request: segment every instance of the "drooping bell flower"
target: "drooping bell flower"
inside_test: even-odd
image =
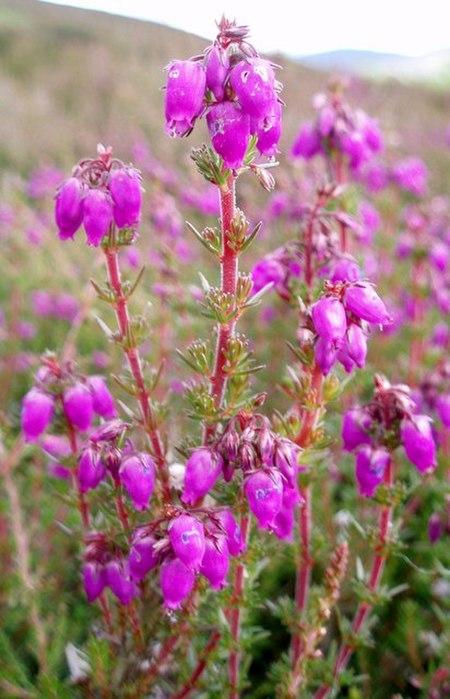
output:
[[[289,439],[282,438],[277,440],[277,442],[274,457],[274,463],[291,487],[296,483],[298,471],[299,471],[298,459],[301,449]]]
[[[65,181],[59,190],[56,197],[55,212],[55,220],[58,227],[58,231],[59,237],[63,240],[73,237],[76,232],[81,225],[83,218],[83,203],[82,201],[84,190],[82,183],[76,177],[71,177]]]
[[[94,414],[93,400],[91,393],[86,385],[80,382],[78,382],[64,390],[63,397],[63,401],[64,409],[68,419],[81,431],[87,431],[91,425]]]
[[[347,373],[351,373],[355,366],[355,362],[349,354],[348,349],[348,344],[347,344],[340,348],[337,354],[337,359],[342,365]]]
[[[242,166],[247,150],[250,138],[250,118],[248,114],[243,112],[235,103],[229,101],[225,101],[215,105],[208,112],[207,117],[207,124],[210,137],[215,150],[222,158],[226,167],[232,169],[237,169]]]
[[[83,585],[88,601],[91,603],[101,595],[107,583],[106,571],[105,570],[104,565],[97,561],[88,561],[83,564],[82,571]]]
[[[273,523],[276,516],[281,509],[283,492],[281,475],[274,469],[258,470],[246,479],[245,486],[245,491],[249,504],[251,510],[255,516],[261,529],[269,528]]]
[[[343,447],[345,451],[351,452],[362,445],[367,445],[371,443],[371,439],[368,431],[371,425],[371,420],[369,415],[360,407],[355,407],[345,412],[343,418],[342,431]]]
[[[93,408],[96,413],[107,420],[114,418],[116,415],[116,411],[112,395],[107,387],[105,380],[100,376],[92,376],[87,379],[87,384],[90,390],[92,398]]]
[[[138,589],[131,576],[129,565],[127,559],[123,559],[109,561],[106,566],[106,574],[107,584],[113,593],[123,606],[127,606],[131,601],[137,597],[138,593]]]
[[[134,580],[141,581],[149,571],[156,567],[160,560],[159,554],[154,547],[156,540],[151,534],[143,534],[138,530],[132,540],[130,549],[129,560],[130,571]]]
[[[450,394],[443,394],[438,397],[436,401],[436,409],[440,419],[443,425],[448,429],[450,429]]]
[[[140,220],[142,201],[142,193],[139,175],[136,169],[129,167],[123,167],[113,172],[109,180],[108,187],[113,203],[113,215],[116,225],[120,228],[136,225]]]
[[[220,454],[213,452],[210,448],[202,447],[194,451],[187,461],[184,479],[183,493],[181,497],[182,502],[192,505],[200,498],[205,496],[212,488],[215,484],[222,470],[223,464],[223,460]]]
[[[199,61],[172,61],[168,67],[168,76],[165,97],[166,132],[172,137],[176,136],[181,137],[185,135],[192,129],[195,119],[202,113],[206,83],[206,76],[205,69]]]
[[[246,544],[242,535],[242,531],[230,510],[224,509],[217,514],[217,517],[220,521],[220,523],[224,530],[229,552],[234,557],[238,556],[246,550]]]
[[[260,153],[269,157],[274,156],[277,152],[277,146],[281,136],[282,106],[276,99],[271,106],[267,115],[262,119],[257,120],[251,124],[251,131],[258,137],[257,146]]]
[[[349,327],[347,333],[347,343],[346,348],[349,356],[359,368],[363,368],[365,366],[367,354],[367,337],[361,327],[352,323]]]
[[[373,497],[376,489],[383,480],[386,468],[389,462],[390,456],[388,451],[382,448],[374,449],[367,445],[363,445],[358,451],[356,457],[356,476],[360,495],[367,497]]]
[[[106,476],[106,468],[102,460],[100,452],[96,447],[89,446],[83,451],[79,462],[78,477],[80,486],[80,490],[84,493],[91,489],[95,489]]]
[[[200,566],[205,550],[205,539],[204,528],[201,522],[189,515],[181,515],[171,521],[168,531],[171,544],[175,554],[187,567],[193,570],[198,570]]]
[[[257,57],[247,60],[243,60],[236,64],[230,73],[229,79],[231,86],[236,94],[238,100],[244,111],[251,116],[257,118],[262,118],[270,112],[271,107],[276,99],[276,95],[274,90],[275,78],[274,71],[269,61]]]
[[[168,558],[163,563],[161,567],[161,574],[160,583],[165,606],[172,610],[178,609],[190,593],[194,585],[195,579],[195,573],[178,558]]]
[[[342,281],[348,281],[352,282],[360,280],[361,275],[360,268],[356,260],[350,257],[339,257],[334,263],[332,268],[331,281],[335,282]]]
[[[26,442],[32,442],[37,440],[50,424],[52,420],[54,412],[54,400],[52,396],[34,387],[24,396],[22,404],[21,423]]]
[[[342,346],[347,328],[347,324],[345,310],[343,305],[339,299],[334,297],[329,297],[321,299],[312,306],[311,311],[311,316],[316,330],[319,335],[325,342],[330,343],[337,347]]]
[[[85,197],[83,201],[83,223],[87,238],[88,244],[95,247],[99,246],[103,238],[108,232],[113,219],[113,207],[110,199],[107,193],[100,189],[90,189]]]
[[[321,151],[321,141],[320,134],[314,125],[308,122],[303,125],[292,147],[291,152],[292,157],[301,157],[308,161]]]
[[[213,46],[207,55],[206,64],[206,86],[213,94],[216,100],[220,102],[224,99],[225,87],[225,83],[230,67],[230,60],[227,52],[221,47]]]
[[[212,589],[216,590],[221,589],[226,585],[226,578],[229,568],[229,553],[226,538],[221,536],[212,538],[207,537],[205,544],[205,552],[200,567],[200,573],[209,580]]]
[[[346,308],[360,318],[374,324],[384,324],[389,322],[390,317],[382,300],[371,285],[359,282],[348,287],[345,292],[344,300]]]
[[[280,540],[291,541],[293,540],[293,533],[295,522],[295,511],[301,499],[298,490],[297,486],[293,487],[283,487],[283,494],[282,505],[274,521],[273,530],[275,534]]]
[[[149,455],[142,452],[127,455],[122,461],[119,470],[119,476],[131,499],[136,510],[140,511],[147,508],[154,488],[155,480],[155,466],[153,461]]]
[[[256,294],[269,283],[273,283],[273,288],[275,288],[284,281],[286,274],[285,270],[281,262],[272,256],[266,256],[257,262],[251,272],[253,281],[252,294]]]
[[[333,343],[326,341],[321,337],[319,337],[316,342],[314,348],[315,360],[320,369],[323,376],[327,376],[336,362],[338,356],[338,352]]]
[[[407,457],[416,467],[422,473],[428,471],[436,466],[436,448],[431,426],[431,419],[425,415],[414,415],[413,419],[403,418],[400,430],[401,440],[405,450]]]

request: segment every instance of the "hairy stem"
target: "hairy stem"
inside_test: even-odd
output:
[[[241,651],[239,647],[240,643],[240,632],[242,616],[241,602],[244,590],[245,563],[239,562],[236,566],[234,580],[234,586],[232,602],[233,606],[229,611],[228,616],[233,642],[233,647],[230,652],[229,661],[229,674],[230,688],[229,699],[238,699],[239,695],[239,682]],[[241,529],[243,541],[247,544],[250,530],[250,522],[248,514],[241,517]]]

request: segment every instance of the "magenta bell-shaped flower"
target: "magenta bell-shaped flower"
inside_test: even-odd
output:
[[[154,488],[155,480],[155,466],[153,461],[148,454],[142,452],[128,455],[122,460],[119,471],[120,480],[126,489],[131,499],[136,510],[140,511],[147,508]]]
[[[337,358],[344,368],[347,373],[351,373],[355,366],[355,362],[350,356],[348,352],[348,346],[347,344],[340,348],[337,354]]]
[[[276,516],[273,529],[276,536],[281,540],[292,541],[295,522],[295,510],[301,499],[296,485],[295,487],[283,487],[283,497],[281,509]]]
[[[96,561],[88,561],[83,564],[82,570],[83,584],[88,601],[91,603],[101,595],[107,583],[107,577],[104,565]]]
[[[436,409],[440,419],[443,425],[448,429],[450,429],[450,394],[445,394],[439,396],[436,401]]]
[[[283,492],[282,481],[281,475],[276,471],[272,469],[260,470],[254,473],[246,480],[245,487],[245,491],[249,504],[250,509],[258,520],[259,528],[263,529],[268,528],[272,525],[276,516],[281,509]]]
[[[165,102],[166,132],[172,137],[176,136],[181,137],[187,134],[193,126],[195,119],[202,113],[206,83],[206,74],[204,68],[200,62],[186,60],[188,61],[172,61],[168,67],[168,77],[166,89]]]
[[[161,588],[165,606],[173,610],[178,609],[186,598],[190,593],[194,585],[195,579],[195,573],[180,560],[177,558],[170,558],[165,560],[161,567]]]
[[[138,171],[130,167],[124,167],[114,171],[111,176],[108,184],[108,188],[113,202],[113,214],[114,220],[118,228],[122,228],[136,225],[140,220],[142,200],[142,193]]]
[[[438,512],[434,512],[430,517],[428,521],[428,535],[430,543],[434,544],[443,535],[444,529],[443,523],[440,516]]]
[[[240,109],[235,103],[228,101],[224,101],[214,106],[208,111],[207,118],[207,124],[211,140],[215,150],[222,158],[226,167],[232,169],[236,169],[242,166],[246,154],[250,136],[250,117]]]
[[[389,322],[390,317],[382,300],[371,285],[365,284],[359,282],[348,287],[345,292],[344,300],[346,308],[360,318],[374,324],[385,324]]]
[[[334,297],[329,297],[321,299],[312,306],[311,311],[311,315],[316,331],[323,340],[337,347],[342,346],[347,328],[347,324],[345,310],[343,305],[339,299]]]
[[[81,431],[87,431],[91,425],[94,414],[93,400],[90,392],[87,386],[80,382],[76,382],[74,385],[64,390],[63,397],[63,401],[64,409],[68,419]]]
[[[229,553],[226,538],[218,536],[213,539],[207,537],[205,544],[205,551],[200,568],[200,573],[209,580],[211,587],[215,590],[222,589],[226,584],[226,578],[229,568]]]
[[[314,125],[308,122],[303,125],[292,147],[291,152],[292,157],[301,157],[307,160],[309,160],[321,151],[321,141],[320,134]]]
[[[106,468],[103,462],[99,451],[94,447],[87,447],[83,452],[80,459],[79,464],[78,476],[81,492],[86,492],[91,489],[95,489],[104,478],[106,475]]]
[[[371,420],[369,415],[360,407],[356,407],[349,410],[344,413],[342,429],[343,448],[346,451],[352,452],[361,445],[367,445],[371,443],[371,439],[368,431],[371,425]]]
[[[226,509],[221,511],[216,515],[220,521],[220,523],[224,530],[229,552],[232,556],[236,557],[246,550],[246,544],[243,538],[241,529],[230,510]]]
[[[367,497],[373,497],[376,489],[383,480],[386,468],[388,465],[390,457],[389,453],[384,449],[372,449],[369,445],[364,445],[358,451],[356,457],[356,476],[360,495]]]
[[[205,537],[203,524],[195,518],[189,515],[181,515],[171,521],[168,531],[171,544],[175,554],[187,567],[193,570],[198,570],[205,552]]]
[[[26,442],[34,442],[45,431],[50,424],[52,420],[54,412],[54,401],[53,397],[37,388],[34,387],[24,396],[22,404],[21,423]]]
[[[281,136],[282,124],[282,106],[276,99],[271,106],[267,115],[263,118],[251,123],[251,131],[258,137],[257,146],[260,153],[269,157],[274,156],[277,152],[277,146]]]
[[[348,329],[347,334],[347,343],[346,348],[349,356],[359,368],[363,368],[365,366],[367,354],[367,338],[361,327],[355,324],[351,324]]]
[[[259,260],[251,271],[253,282],[252,294],[255,294],[268,284],[272,283],[274,289],[285,280],[286,273],[281,262],[274,258],[269,256],[266,256]]]
[[[184,481],[183,493],[181,497],[182,502],[192,505],[200,498],[204,497],[211,489],[215,484],[222,470],[223,464],[223,460],[220,454],[213,452],[210,448],[202,447],[194,451],[188,459],[186,466]]]
[[[73,237],[76,232],[81,225],[83,218],[83,203],[82,201],[84,190],[82,183],[76,177],[71,177],[65,181],[59,190],[56,198],[55,213],[55,220],[58,227],[59,237],[63,240]]]
[[[109,390],[106,385],[105,380],[100,376],[92,376],[87,379],[87,384],[90,390],[92,398],[93,408],[96,413],[105,419],[109,420],[116,416],[116,411],[113,398]]]
[[[332,342],[326,341],[321,337],[319,337],[316,342],[314,348],[315,360],[320,369],[323,376],[327,376],[337,360],[338,353]]]
[[[108,232],[113,219],[113,208],[108,194],[102,190],[98,189],[90,189],[85,197],[83,201],[83,222],[87,238],[88,244],[95,247],[99,246],[103,238]]]
[[[206,86],[213,94],[216,100],[220,102],[224,99],[225,87],[225,83],[230,67],[230,60],[228,54],[223,48],[217,46],[213,46],[207,55],[206,68]]]
[[[294,487],[297,480],[297,475],[299,470],[298,459],[301,449],[289,439],[280,438],[277,442],[274,458],[274,463],[286,481],[292,487]]]
[[[422,473],[428,471],[436,466],[436,448],[431,426],[431,419],[425,415],[414,415],[413,419],[403,418],[400,431],[401,438],[407,457],[416,467]]]
[[[118,560],[113,560],[109,561],[106,567],[106,574],[107,584],[113,593],[122,605],[127,605],[138,596],[138,589],[135,583],[132,579],[128,562],[125,558]]]
[[[129,558],[130,571],[134,580],[141,581],[149,571],[156,567],[160,560],[160,556],[154,547],[156,540],[151,534],[143,534],[138,530],[131,543]]]
[[[339,257],[334,263],[332,268],[331,281],[335,282],[342,281],[348,281],[353,282],[358,281],[361,277],[361,273],[359,265],[353,258],[347,257]]]
[[[246,113],[253,117],[262,118],[268,114],[273,103],[276,99],[276,95],[274,89],[275,78],[274,71],[269,61],[256,57],[248,60],[244,60],[237,63],[231,71],[229,80],[239,102]]]

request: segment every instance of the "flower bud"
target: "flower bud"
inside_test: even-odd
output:
[[[279,470],[291,487],[294,487],[296,483],[297,474],[299,470],[298,461],[298,457],[300,453],[300,448],[289,439],[279,439],[277,442],[274,461],[275,465]]]
[[[202,447],[193,452],[187,462],[186,467],[184,481],[183,493],[181,497],[182,502],[192,505],[200,498],[206,495],[214,486],[221,472],[223,464],[223,460],[221,456],[208,448]]]
[[[134,580],[141,581],[146,575],[150,571],[159,563],[160,557],[157,551],[153,548],[156,540],[151,534],[143,534],[138,530],[132,540],[130,550],[129,559],[129,563],[131,575]]]
[[[403,418],[400,430],[401,438],[407,457],[416,467],[422,473],[428,471],[436,466],[436,449],[431,426],[431,419],[425,415],[414,415],[413,419]]]
[[[312,306],[311,315],[316,331],[323,340],[336,346],[342,345],[347,328],[347,324],[345,310],[340,300],[334,297],[330,297],[321,299]]]
[[[200,573],[209,580],[211,587],[215,590],[222,589],[226,584],[226,578],[229,567],[229,553],[227,543],[225,537],[218,537],[212,539],[207,536],[205,544],[205,551],[200,568]]]
[[[258,520],[259,528],[263,529],[271,526],[282,505],[282,480],[280,474],[271,468],[270,470],[259,470],[248,477],[245,483],[245,491],[249,504],[250,509]]]
[[[189,515],[180,515],[170,523],[168,531],[170,540],[175,554],[187,567],[193,570],[198,570],[202,560],[205,550],[205,538],[203,525],[196,519]]]
[[[81,225],[83,218],[83,205],[82,200],[84,188],[81,182],[76,178],[72,177],[65,181],[59,190],[56,198],[55,213],[55,220],[59,230],[59,237],[63,240],[73,237],[75,233]]]
[[[276,98],[274,90],[275,77],[273,69],[269,61],[257,57],[247,60],[243,60],[235,65],[230,74],[229,81],[244,111],[252,117],[261,118],[266,116]]]
[[[171,559],[166,559],[162,565],[161,570],[161,588],[165,606],[173,610],[178,609],[186,598],[190,593],[194,585],[195,579],[195,573],[176,557]]]
[[[246,154],[250,136],[250,119],[248,115],[240,110],[236,104],[228,101],[224,101],[213,106],[207,113],[207,124],[210,137],[215,151],[222,157],[225,167],[232,169],[236,169],[242,166]]]
[[[334,263],[332,269],[331,280],[332,282],[345,281],[355,282],[361,278],[361,272],[358,263],[352,257],[339,257]]]
[[[254,468],[256,460],[256,454],[254,449],[252,445],[248,443],[244,442],[240,447],[239,452],[239,460],[241,467],[244,471],[250,470]]]
[[[344,300],[346,308],[360,318],[374,324],[385,324],[389,322],[390,317],[382,300],[375,291],[373,287],[360,282],[349,286],[346,290]]]
[[[91,603],[101,595],[107,583],[105,567],[102,564],[96,561],[88,561],[83,564],[82,570],[83,584],[88,601]]]
[[[113,208],[107,193],[99,189],[90,189],[83,201],[83,222],[87,238],[88,244],[95,247],[99,246],[103,238],[109,231],[110,226],[113,220]]]
[[[52,421],[54,410],[54,401],[53,397],[37,388],[34,387],[24,396],[22,404],[21,423],[26,442],[34,442],[45,431]]]
[[[85,431],[89,429],[94,415],[93,400],[90,392],[86,385],[77,381],[74,385],[64,390],[63,397],[63,403],[65,412],[68,419],[81,431]]]
[[[106,469],[101,457],[100,453],[96,447],[87,447],[82,453],[79,463],[78,478],[81,492],[86,492],[91,489],[95,489],[104,478],[106,475]]]
[[[201,62],[188,61],[172,61],[168,67],[168,76],[165,99],[166,130],[169,135],[181,137],[187,134],[193,126],[195,119],[202,113],[206,83],[206,74]]]
[[[347,336],[348,339],[346,347],[349,356],[359,368],[363,368],[365,366],[367,353],[367,338],[361,327],[353,323],[348,327]]]
[[[376,489],[383,480],[385,471],[390,459],[389,453],[384,449],[372,449],[369,445],[364,445],[358,450],[356,458],[356,476],[360,495],[367,497],[373,497]]]
[[[218,102],[220,102],[224,99],[225,87],[225,82],[230,66],[230,62],[228,54],[222,47],[213,46],[207,55],[206,68],[206,86],[211,91]]]
[[[239,556],[242,552],[246,550],[246,545],[242,535],[242,532],[240,527],[236,521],[230,510],[226,509],[220,511],[217,516],[225,532],[225,534],[229,552],[232,556]]]
[[[92,376],[87,379],[87,384],[91,392],[93,408],[96,413],[107,420],[114,418],[116,414],[113,398],[104,380],[101,376]]]
[[[154,488],[155,480],[155,466],[153,461],[148,454],[141,452],[140,453],[132,454],[123,459],[119,469],[119,476],[131,499],[136,510],[140,511],[147,508]]]
[[[126,559],[108,561],[106,568],[106,572],[107,584],[122,605],[127,605],[138,596],[138,589],[131,577],[129,565]]]
[[[371,439],[368,433],[371,425],[371,420],[369,415],[360,407],[356,407],[349,410],[344,413],[342,429],[343,448],[346,451],[352,452],[361,445],[371,443]]]
[[[124,167],[114,171],[111,176],[108,184],[108,188],[113,202],[113,214],[114,220],[118,228],[130,227],[136,225],[140,220],[142,200],[142,194],[139,176],[137,171],[133,168],[129,167]]]

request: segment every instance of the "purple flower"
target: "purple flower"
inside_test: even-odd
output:
[[[200,62],[188,61],[174,61],[169,64],[165,103],[166,130],[169,135],[181,137],[186,135],[192,128],[196,119],[202,111],[206,84],[206,74],[204,68]]]
[[[295,522],[295,511],[298,504],[301,500],[297,487],[284,487],[282,505],[274,521],[274,533],[280,540],[291,541],[293,540],[293,533]]]
[[[321,299],[312,306],[311,315],[315,328],[320,337],[326,342],[336,346],[342,346],[347,328],[347,324],[345,310],[343,305],[339,299],[334,297],[330,297]]]
[[[335,260],[332,268],[331,281],[335,282],[340,281],[348,281],[353,282],[358,281],[361,277],[361,272],[358,264],[354,258],[350,257],[340,257]]]
[[[220,521],[220,523],[224,530],[229,552],[233,556],[239,556],[242,552],[246,550],[246,545],[242,535],[242,532],[240,527],[236,521],[230,510],[226,509],[220,511],[217,516]]]
[[[187,461],[184,482],[183,493],[181,497],[182,502],[192,505],[200,498],[206,495],[215,484],[221,472],[223,465],[223,460],[221,456],[208,448],[203,447],[195,450]]]
[[[282,116],[282,110],[281,105],[278,101],[274,101],[268,114],[262,119],[260,119],[251,125],[252,132],[258,137],[257,146],[260,153],[269,157],[274,156],[277,152],[277,146],[281,136]]]
[[[39,436],[45,431],[52,421],[54,410],[54,401],[53,397],[37,388],[33,387],[24,397],[22,404],[21,423],[23,433],[27,442],[36,441]]]
[[[321,152],[321,142],[319,133],[313,124],[309,123],[305,123],[302,127],[292,147],[291,152],[292,157],[302,157],[307,160],[313,158],[317,153]]]
[[[416,467],[422,473],[428,471],[436,466],[436,449],[431,426],[431,419],[425,415],[414,415],[413,419],[403,418],[400,431],[402,441],[407,457]]]
[[[390,317],[382,300],[371,285],[358,282],[346,288],[344,300],[346,308],[360,318],[374,324],[383,324],[389,322]]]
[[[87,379],[87,384],[91,392],[93,408],[97,414],[106,419],[111,419],[115,417],[116,413],[113,397],[107,387],[104,379],[100,376],[92,376]]]
[[[365,366],[367,353],[367,337],[361,327],[355,324],[351,324],[348,329],[347,334],[347,343],[346,348],[349,356],[359,368],[363,368]]]
[[[314,348],[315,360],[320,369],[323,376],[327,376],[337,360],[338,356],[338,352],[332,343],[323,339],[322,337],[319,337],[316,342]]]
[[[273,104],[277,99],[274,89],[275,77],[273,69],[269,61],[256,57],[251,59],[241,61],[234,66],[230,73],[229,81],[244,111],[251,116],[257,118],[263,118],[270,112]]]
[[[226,584],[226,578],[229,568],[229,553],[226,538],[218,536],[213,538],[206,537],[205,548],[205,552],[200,567],[200,573],[209,580],[211,587],[215,590],[222,589]]]
[[[245,491],[249,504],[250,509],[258,520],[259,528],[263,529],[268,528],[272,525],[276,516],[280,510],[282,505],[282,496],[283,492],[281,475],[275,469],[258,470],[246,479],[245,486]]]
[[[106,475],[106,469],[98,449],[94,447],[87,447],[82,453],[79,463],[78,478],[81,492],[86,492],[91,489],[95,489],[104,478]]]
[[[113,209],[112,204],[108,195],[105,191],[98,189],[90,189],[85,197],[83,201],[83,222],[87,238],[88,244],[95,247],[99,246],[103,238],[108,232],[113,219]]]
[[[140,511],[147,508],[154,488],[155,480],[155,466],[153,461],[149,455],[140,451],[139,453],[129,455],[122,460],[119,471],[120,480],[126,489],[131,499],[136,510]]]
[[[368,431],[371,425],[371,417],[360,407],[355,407],[345,412],[343,418],[342,431],[343,447],[345,451],[351,452],[360,446],[370,444],[371,440]]]
[[[159,554],[154,547],[156,540],[151,534],[143,534],[138,530],[132,540],[130,549],[129,560],[130,571],[134,580],[141,581],[149,571],[156,567],[160,560]]]
[[[450,394],[446,394],[438,397],[436,401],[436,409],[440,419],[443,425],[448,429],[450,429]]]
[[[108,561],[106,568],[106,572],[107,584],[122,605],[127,605],[138,596],[138,589],[131,577],[129,565],[126,559]]]
[[[165,559],[161,569],[161,588],[165,606],[173,610],[178,609],[186,598],[190,593],[194,585],[195,579],[195,575],[194,571],[187,567],[179,558]]]
[[[120,228],[136,225],[140,220],[142,200],[142,193],[138,171],[130,167],[124,167],[114,171],[111,176],[108,184],[108,188],[113,202],[113,215],[116,225]]]
[[[392,176],[395,182],[403,189],[417,196],[424,196],[427,187],[428,171],[426,165],[421,159],[415,157],[411,157],[397,164],[392,171]]]
[[[193,570],[198,570],[205,552],[205,538],[203,525],[195,518],[189,515],[181,515],[171,521],[168,531],[170,540],[175,554],[187,567]]]
[[[48,434],[43,436],[40,442],[40,446],[47,455],[54,459],[64,458],[70,456],[71,452],[70,445],[66,437],[58,435],[52,435]]]
[[[94,414],[93,402],[91,394],[87,386],[77,381],[74,385],[64,390],[63,397],[63,401],[65,412],[68,419],[81,431],[87,431],[91,425]]]
[[[372,449],[369,445],[364,445],[358,450],[356,458],[356,475],[360,495],[367,497],[373,497],[376,489],[383,480],[386,468],[388,466],[390,458],[389,452],[384,449]]]
[[[59,237],[63,240],[73,237],[75,233],[81,225],[83,218],[83,203],[82,201],[84,190],[83,184],[76,178],[72,177],[65,181],[59,190],[56,198],[55,213],[55,220],[59,230]]]
[[[225,82],[230,66],[230,60],[228,54],[222,47],[213,46],[207,54],[206,67],[206,86],[211,91],[218,102],[220,102],[224,99],[225,87]]]
[[[430,543],[434,544],[441,537],[443,533],[444,527],[440,516],[438,512],[434,512],[430,517],[428,521],[428,535]]]
[[[91,603],[101,595],[107,583],[106,571],[103,565],[96,561],[88,561],[83,564],[82,571],[84,589],[88,600]]]
[[[211,140],[215,150],[223,159],[226,168],[236,169],[242,166],[246,154],[250,136],[250,117],[240,109],[235,103],[228,101],[224,101],[212,107],[207,114],[207,124]]]
[[[283,282],[285,277],[285,271],[281,262],[276,259],[272,256],[266,256],[256,263],[251,273],[252,274],[253,284],[252,292],[255,293],[259,292],[263,287],[272,282],[275,287]]]

